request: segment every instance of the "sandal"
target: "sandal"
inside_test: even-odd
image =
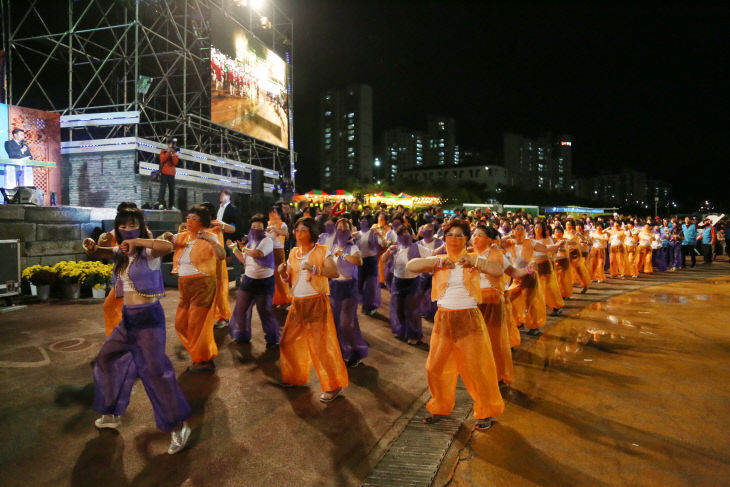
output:
[[[483,431],[487,430],[492,427],[493,423],[491,417],[490,417],[482,419],[478,419],[474,427],[478,430]]]
[[[442,415],[428,415],[430,416],[426,416],[423,420],[423,423],[428,424],[434,424],[440,421],[444,416]]]
[[[320,401],[324,403],[329,403],[333,401],[337,398],[342,396],[343,394],[343,388],[339,388],[335,390],[327,392],[323,392],[320,397]]]

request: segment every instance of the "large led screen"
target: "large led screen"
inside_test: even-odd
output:
[[[214,16],[212,24],[211,47],[211,120],[266,142],[285,148],[289,146],[289,131],[287,77],[287,66],[284,60],[268,48],[261,42],[232,21],[221,16]]]

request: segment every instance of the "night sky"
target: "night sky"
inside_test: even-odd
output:
[[[376,142],[384,129],[400,126],[424,130],[428,113],[455,117],[458,143],[463,147],[499,150],[504,130],[533,135],[546,131],[572,134],[574,173],[581,177],[631,166],[672,183],[677,199],[694,206],[702,198],[729,205],[728,163],[730,154],[724,131],[728,128],[728,57],[730,8],[716,4],[705,6],[611,6],[486,4],[473,2],[384,2],[279,0],[278,4],[293,18],[295,27],[294,68],[295,149],[299,152],[298,190],[307,190],[318,186],[318,100],[323,89],[353,83],[371,84],[374,94],[374,133]]]

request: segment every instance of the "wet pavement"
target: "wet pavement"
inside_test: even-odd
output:
[[[717,486],[730,484],[730,416],[726,413],[730,395],[728,370],[730,366],[730,277],[715,277],[646,288],[589,305],[573,316],[549,326],[542,337],[521,347],[514,355],[516,375],[514,387],[505,395],[506,409],[489,432],[475,432],[464,449],[460,450],[458,463],[450,481],[450,486]]]
[[[91,410],[91,363],[104,339],[100,300],[30,304],[27,310],[0,315],[0,486],[160,486],[359,485],[400,437],[407,439],[409,423],[418,428],[423,405],[428,398],[425,365],[427,352],[393,339],[386,318],[388,294],[375,318],[360,315],[361,328],[372,349],[363,366],[350,370],[350,384],[345,397],[325,406],[318,401],[320,386],[313,373],[309,388],[281,389],[272,384],[279,379],[278,349],[266,350],[257,317],[252,346],[234,346],[223,329],[216,332],[220,348],[216,374],[191,374],[184,371],[189,362],[171,326],[178,293],[172,289],[163,301],[168,323],[168,352],[193,411],[191,446],[177,456],[166,455],[169,436],[156,430],[149,401],[140,382],[136,384],[121,431],[97,431],[92,424],[97,415]],[[579,313],[579,317],[549,319],[544,337],[526,339],[515,355],[517,378],[507,398],[506,410],[490,431],[474,433],[459,459],[452,485],[718,485],[717,480],[730,478],[726,419],[722,407],[730,398],[726,381],[729,356],[730,266],[723,264],[712,268],[654,275],[640,281],[609,281],[570,301],[566,314]],[[453,465],[436,454],[434,473],[440,465],[450,472]],[[424,332],[429,336],[432,324],[424,321]],[[417,434],[409,441],[425,445]]]

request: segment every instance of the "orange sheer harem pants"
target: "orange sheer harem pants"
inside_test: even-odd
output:
[[[591,278],[599,282],[605,281],[604,265],[605,267],[605,248],[599,248],[593,247],[590,252],[589,257],[589,269]]]
[[[348,375],[341,352],[328,296],[321,294],[310,297],[301,298],[293,297],[279,344],[280,350],[282,381],[295,385],[305,385],[308,381],[312,364],[320,381],[323,391],[331,391],[348,385]]]
[[[622,245],[612,245],[610,248],[610,258],[609,271],[611,277],[622,276],[626,275],[626,248]]]
[[[275,266],[274,270],[275,282],[275,287],[272,305],[275,306],[287,304],[291,303],[291,295],[289,285],[288,283],[284,282],[279,273],[278,268],[281,263],[285,262],[285,251],[282,247],[278,249],[274,249],[274,254]]]
[[[556,260],[555,267],[556,275],[560,293],[563,298],[568,298],[572,296],[573,288],[573,270],[567,257]]]
[[[491,344],[482,315],[478,308],[459,310],[451,310],[439,308],[435,316],[429,354],[426,364],[429,387],[432,397],[426,405],[427,410],[433,415],[449,415],[455,404],[455,391],[459,375],[474,401],[474,416],[479,419],[495,416],[504,412],[504,403],[500,393]]]
[[[505,300],[501,293],[495,289],[488,289],[482,289],[482,301],[479,307],[485,322],[486,328],[490,339],[498,380],[503,381],[509,384],[513,382],[514,376],[514,371],[510,346],[510,341],[507,317],[505,307]]]
[[[547,318],[546,314],[545,303],[540,286],[540,282],[535,272],[520,279],[515,279],[509,290],[510,297],[512,305],[512,314],[516,327],[523,323],[529,329],[536,329],[545,324]]]
[[[115,287],[112,287],[103,304],[103,313],[105,325],[105,330],[106,336],[110,336],[122,319],[123,297],[116,298]]]
[[[570,251],[570,263],[573,269],[574,282],[578,282],[581,287],[587,287],[590,285],[591,281],[590,275],[586,266],[585,260],[580,251],[576,250]]]
[[[214,338],[213,330],[215,319],[216,276],[199,275],[179,277],[178,284],[180,295],[175,318],[175,329],[180,340],[189,353],[191,358],[194,363],[204,362],[213,358],[219,353]]]
[[[557,279],[554,266],[550,260],[545,260],[536,263],[536,267],[544,300],[547,306],[553,309],[563,308],[565,305]]]
[[[215,313],[214,317],[215,321],[230,320],[232,313],[229,298],[229,278],[226,260],[225,259],[216,261],[216,272],[217,286],[215,298]]]
[[[650,246],[639,246],[637,251],[638,257],[637,268],[638,272],[649,273],[653,273],[652,254],[652,250]]]

